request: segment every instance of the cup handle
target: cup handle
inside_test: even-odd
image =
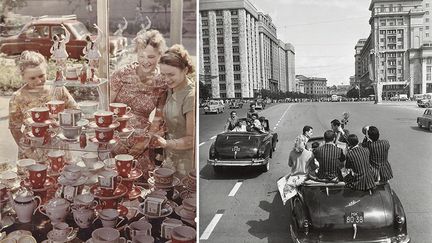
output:
[[[98,201],[95,200],[91,203],[93,204],[92,207],[95,207],[99,204]]]
[[[120,216],[119,217],[120,221],[116,224],[116,228],[120,225],[121,225],[122,222],[126,220],[124,217]]]
[[[118,115],[114,114],[113,116],[113,120],[116,120],[118,117]]]
[[[74,228],[70,226],[68,227],[69,233],[67,234],[67,238],[69,238],[74,232]]]
[[[118,185],[121,184],[122,181],[122,177],[121,176],[117,176],[117,179],[119,179]]]
[[[129,236],[130,239],[132,239],[132,230],[129,225],[126,225],[125,228],[125,236]]]
[[[136,169],[138,162],[135,158],[132,162],[133,162],[132,165],[132,170]]]
[[[48,217],[48,215],[40,209],[44,208],[45,210],[46,212],[46,210],[44,205],[40,205],[34,210],[33,215],[37,212],[35,211],[38,211],[44,215]]]
[[[126,107],[126,113],[132,112],[131,111],[131,107],[127,106],[129,107]]]
[[[154,173],[154,171],[148,171],[149,177],[153,177]]]

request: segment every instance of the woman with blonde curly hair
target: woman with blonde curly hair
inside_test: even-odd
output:
[[[65,87],[45,86],[47,67],[47,63],[44,57],[39,53],[31,51],[23,51],[18,61],[18,70],[25,84],[11,96],[9,107],[9,128],[14,139],[18,145],[25,132],[24,128],[25,122],[29,117],[28,112],[26,112],[32,108],[45,106],[46,103],[52,100],[61,100],[65,102],[65,108],[76,108],[77,106],[74,100]],[[18,158],[29,158],[33,156],[30,150],[25,151],[19,147],[19,151]],[[38,160],[38,158],[33,158]]]
[[[161,112],[165,104],[167,89],[166,83],[162,79],[159,73],[158,64],[161,55],[165,52],[166,48],[165,40],[158,30],[152,30],[136,37],[134,41],[136,45],[135,50],[137,54],[137,61],[116,72],[112,75],[110,80],[111,94],[110,101],[113,102],[127,104],[131,109],[133,116],[129,122],[135,129],[133,136],[125,144],[121,144],[115,149],[114,154],[125,153],[132,155],[139,161],[145,177],[149,176],[147,171],[153,170],[155,166],[154,162],[149,158],[149,153],[148,146],[150,139],[147,133],[149,126],[149,116],[153,110],[157,110],[155,119],[160,120]]]
[[[188,53],[182,45],[174,45],[162,56],[159,63],[162,77],[167,84],[169,89],[166,103],[164,109],[164,117],[167,127],[167,133],[166,138],[157,135],[157,146],[161,147],[165,149],[166,157],[164,167],[171,167],[176,170],[178,175],[187,175],[187,173],[195,168],[194,153],[194,148],[195,108],[195,86],[192,80],[187,77],[194,72],[194,67]]]

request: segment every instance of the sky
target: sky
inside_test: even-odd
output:
[[[300,75],[327,78],[327,86],[345,84],[349,84],[349,77],[354,75],[354,56],[355,52],[354,47],[359,39],[368,37],[370,32],[369,17],[371,16],[369,9],[370,0],[248,0],[260,11],[264,13],[269,14],[277,29],[277,34],[278,38],[285,42],[293,44],[295,49],[296,75]]]

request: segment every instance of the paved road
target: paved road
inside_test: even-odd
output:
[[[422,113],[423,109],[419,108],[412,102],[403,102],[378,105],[368,103],[321,103],[277,104],[263,111],[262,114],[268,117],[272,128],[277,125],[275,129],[280,138],[277,149],[271,161],[271,167],[269,172],[262,174],[250,170],[238,169],[221,176],[214,175],[212,168],[206,165],[209,147],[214,140],[213,136],[221,131],[229,111],[218,115],[206,115],[200,114],[200,145],[199,149],[200,171],[200,224],[199,235],[202,242],[206,242],[203,238],[208,238],[207,242],[290,242],[288,233],[290,214],[287,207],[282,205],[275,183],[277,179],[288,172],[287,158],[293,143],[294,137],[300,133],[303,126],[308,124],[314,127],[314,136],[321,136],[330,126],[330,121],[335,118],[340,119],[343,112],[348,111],[351,115],[348,129],[362,138],[361,127],[367,124],[377,126],[381,131],[381,137],[389,140],[391,145],[389,158],[395,177],[390,183],[400,198],[407,215],[408,231],[412,238],[412,242],[420,243],[429,242],[432,237],[431,227],[432,221],[432,195],[431,191],[432,183],[432,165],[430,165],[432,137],[430,132],[417,128],[416,123],[416,117]],[[237,112],[245,115],[246,109]]]

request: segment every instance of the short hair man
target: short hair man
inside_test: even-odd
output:
[[[228,116],[224,129],[226,131],[230,131],[234,129],[236,125],[236,124],[238,121],[238,119],[236,111],[231,111],[230,116],[229,118]]]
[[[321,179],[327,179],[331,180],[336,177],[341,178],[341,173],[340,168],[344,167],[343,166],[343,161],[345,160],[345,156],[342,149],[336,146],[334,142],[335,137],[335,133],[331,130],[327,130],[324,135],[325,144],[315,149],[314,152],[315,159],[318,161],[319,165],[317,177]]]
[[[347,136],[349,135],[349,131],[343,128],[339,120],[337,119],[335,119],[331,121],[331,127],[332,129],[335,133],[336,134],[335,139],[335,143],[338,142],[348,143],[347,142]]]
[[[375,175],[375,180],[378,181],[385,182],[393,178],[392,170],[390,164],[388,160],[388,154],[390,146],[389,142],[386,140],[379,140],[380,134],[378,128],[374,126],[370,126],[367,133],[369,138],[372,142],[367,143],[366,146],[369,150],[370,154],[369,160]]]
[[[350,150],[348,152],[346,156],[346,161],[345,168],[352,171],[350,176],[345,177],[346,186],[355,190],[365,191],[375,187],[373,171],[369,163],[369,151],[368,149],[358,145],[358,137],[354,134],[350,134],[347,139],[350,146]]]

